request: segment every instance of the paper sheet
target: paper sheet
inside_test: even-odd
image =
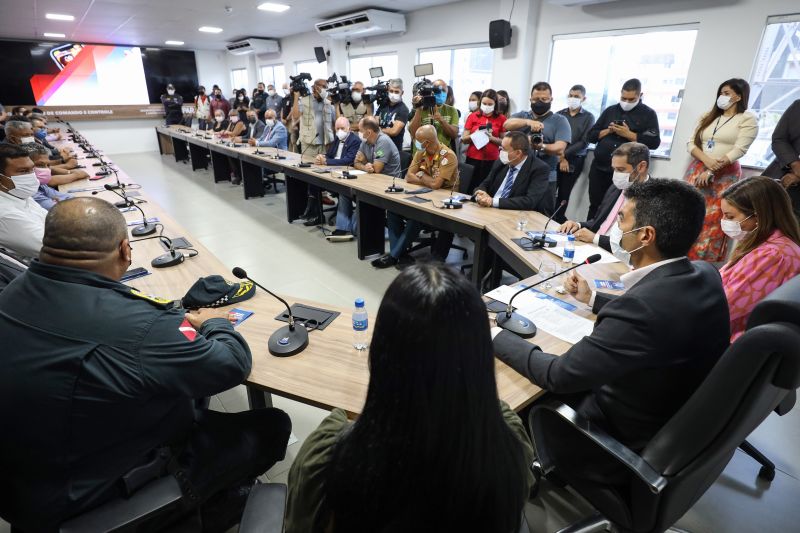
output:
[[[573,264],[579,264],[584,262],[590,256],[596,254],[601,254],[601,260],[597,263],[615,263],[620,261],[616,257],[599,247],[592,245],[583,245],[581,246],[576,246],[573,260]],[[556,246],[549,248],[543,248],[547,251],[560,258],[563,258],[564,246]]]
[[[490,141],[489,137],[485,130],[478,130],[473,133],[471,133],[470,138],[471,142],[475,148],[479,150],[486,146]]]

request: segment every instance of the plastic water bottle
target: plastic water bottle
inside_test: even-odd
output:
[[[353,346],[359,351],[368,349],[368,317],[363,298],[357,298],[355,301],[355,308],[352,315],[352,321],[354,333],[354,339]]]
[[[571,234],[567,236],[567,240],[564,244],[563,259],[563,264],[572,264],[573,262],[575,250],[575,236]]]

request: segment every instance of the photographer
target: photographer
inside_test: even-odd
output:
[[[337,118],[344,117],[350,122],[350,130],[358,134],[358,124],[363,117],[373,115],[373,104],[364,99],[364,84],[359,81],[352,84],[349,98],[341,102],[336,106]]]
[[[546,82],[539,82],[533,85],[530,98],[531,110],[515,113],[505,122],[504,126],[507,131],[519,131],[529,136],[532,150],[536,153],[537,157],[546,163],[550,169],[548,180],[549,191],[555,200],[557,181],[558,165],[561,157],[572,138],[571,130],[569,122],[564,115],[553,113],[551,109],[552,99],[552,87]]]
[[[452,148],[454,139],[458,136],[459,115],[455,108],[445,103],[448,95],[448,87],[444,80],[438,79],[430,87],[424,81],[418,93],[413,96],[412,103],[414,108],[410,115],[409,132],[413,138],[421,125],[432,125],[436,130],[438,139],[440,143]],[[417,151],[412,144],[412,155]]]
[[[409,117],[409,111],[407,106],[402,102],[403,88],[403,83],[401,79],[392,79],[388,81],[388,101],[378,101],[379,107],[376,114],[379,120],[379,125],[382,132],[391,138],[397,148],[398,152],[402,151],[405,127]]]

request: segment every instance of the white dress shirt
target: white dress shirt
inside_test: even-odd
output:
[[[38,257],[42,244],[45,218],[48,212],[41,207],[31,198],[22,200],[4,192],[0,191],[0,246],[16,253],[21,257],[28,258]]]
[[[502,191],[504,190],[508,177],[511,168],[515,168],[516,172],[514,177],[515,181],[519,177],[521,169],[528,157],[525,157],[522,161],[513,167],[509,167],[507,173],[496,192],[493,198],[492,206],[496,208],[499,207],[499,201],[501,197]]]
[[[660,261],[647,266],[636,269],[633,269],[629,272],[620,276],[620,280],[627,291],[631,288],[648,274],[658,268],[665,265],[685,259],[686,255],[681,257],[673,258]],[[594,304],[597,292],[593,290],[591,297],[588,303],[589,307],[594,307]]]

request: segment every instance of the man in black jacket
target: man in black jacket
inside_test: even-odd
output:
[[[612,182],[611,155],[617,147],[626,142],[640,142],[655,151],[661,143],[658,119],[654,110],[642,103],[642,91],[641,82],[634,78],[625,82],[622,88],[619,103],[605,109],[587,134],[587,141],[595,144],[594,157],[589,174],[589,190],[590,206],[586,219],[593,219],[605,193]]]
[[[704,262],[690,262],[685,256],[702,229],[705,211],[702,194],[681,180],[651,179],[633,185],[624,193],[626,198],[619,219],[619,256],[629,255],[634,269],[621,277],[627,292],[616,298],[592,292],[583,277],[574,274],[564,285],[579,301],[590,304],[597,317],[593,331],[560,357],[544,353],[536,346],[506,331],[498,332],[493,339],[497,356],[536,384],[559,396],[585,418],[602,428],[631,449],[640,451],[696,390],[727,347],[730,332],[728,307],[720,276],[713,266]],[[576,463],[575,469],[585,468],[587,473],[604,469],[599,465]]]
[[[205,516],[209,511],[204,504],[214,495],[247,483],[284,457],[291,426],[288,416],[280,410],[268,409],[229,414],[196,409],[197,400],[241,384],[251,370],[251,354],[246,342],[232,327],[225,312],[210,309],[191,313],[172,307],[172,302],[147,296],[118,281],[132,261],[125,219],[112,204],[96,198],[77,198],[58,203],[47,216],[40,258],[0,293],[0,336],[3,346],[0,362],[0,419],[4,428],[0,444],[0,516],[24,531],[51,531],[62,521],[124,494],[122,476],[152,460],[157,449],[167,447],[173,449],[169,472],[175,472],[184,494],[185,509],[200,506]],[[223,531],[240,517],[244,502],[220,496],[212,501],[228,502],[213,516]]]
[[[567,221],[558,230],[563,233],[572,233],[578,241],[592,243],[610,252],[611,248],[609,235],[624,201],[623,191],[634,183],[646,181],[649,177],[649,167],[650,155],[648,147],[640,143],[631,142],[620,145],[612,154],[613,183],[606,192],[594,218],[583,222]]]
[[[530,151],[530,145],[526,135],[519,132],[510,132],[503,138],[500,158],[493,166],[485,180],[475,189],[474,199],[480,206],[507,209],[536,211],[549,215],[553,212],[554,197],[548,193],[548,177],[550,170],[548,165],[534,156]]]
[[[792,201],[792,205],[796,216],[800,221],[800,99],[793,102],[786,110],[777,124],[772,135],[772,150],[775,155],[775,159],[764,171],[764,175],[780,181],[786,189]]]

